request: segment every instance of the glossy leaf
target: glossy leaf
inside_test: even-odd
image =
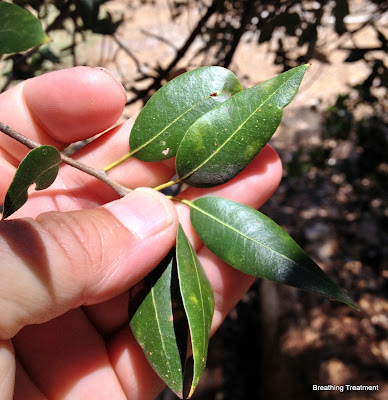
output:
[[[356,308],[355,303],[334,283],[327,276],[312,259],[308,257],[292,238],[279,226],[267,216],[248,206],[218,197],[204,197],[191,202],[185,201],[191,208],[191,223],[205,245],[215,254],[233,267],[250,275],[293,286],[335,299]]]
[[[209,187],[223,184],[241,172],[270,139],[276,130],[281,120],[283,109],[295,96],[308,65],[304,65],[288,71],[257,86],[242,91],[196,120],[186,133],[180,144],[176,158],[176,170],[180,180],[191,186],[198,187]]]
[[[3,54],[23,51],[50,41],[50,39],[43,31],[39,20],[28,11],[25,9],[10,3],[0,2],[0,58]]]
[[[21,162],[9,187],[4,201],[3,212],[3,218],[7,218],[24,205],[28,198],[28,189],[34,182],[36,185],[35,190],[43,190],[50,186],[54,181],[58,173],[59,167],[61,160],[60,152],[54,146],[44,145],[30,151]]]
[[[181,226],[179,226],[177,236],[176,245],[177,263],[181,294],[188,321],[192,346],[194,364],[193,377],[190,390],[188,397],[190,398],[197,386],[206,364],[208,346],[210,331],[214,309],[214,298],[212,288],[194,250],[186,236]]]
[[[232,72],[220,67],[202,67],[183,74],[170,81],[155,93],[147,103],[138,116],[132,129],[129,140],[131,155],[143,161],[160,161],[175,156],[179,144],[183,136],[192,123],[202,115],[227,99],[232,95],[242,90],[240,83]]]
[[[178,329],[179,333],[183,332],[183,336],[177,336],[176,321],[183,316],[179,309],[179,285],[176,273],[175,251],[171,251],[167,257],[160,264],[148,277],[149,290],[131,317],[130,326],[137,341],[142,348],[150,364],[167,385],[180,397],[182,397],[183,387],[183,365],[186,357],[187,337],[187,322],[184,330]],[[179,350],[184,346],[184,352]]]

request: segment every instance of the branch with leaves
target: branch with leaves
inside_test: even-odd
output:
[[[79,163],[63,155],[55,148],[33,142],[3,124],[0,125],[2,131],[30,148],[34,148],[21,163],[6,195],[3,218],[8,217],[27,201],[29,185],[36,183],[36,190],[45,189],[55,180],[61,161],[73,166],[115,187],[108,172],[132,157],[147,162],[163,161],[175,156],[177,178],[154,189],[159,190],[181,182],[193,187],[204,188],[217,186],[229,181],[246,168],[274,134],[282,118],[283,110],[295,96],[308,66],[302,65],[258,85],[244,90],[236,76],[230,71],[221,67],[202,67],[178,76],[156,92],[137,117],[129,139],[129,153],[100,171]],[[180,226],[176,238],[176,245],[155,270],[141,282],[141,290],[134,290],[134,295],[130,302],[130,325],[135,337],[153,368],[171,389],[181,398],[191,397],[197,386],[206,364],[209,337],[214,308],[214,298],[211,286],[194,250]],[[338,287],[280,226],[263,214],[248,206],[219,197],[203,197],[193,201],[170,196],[170,200],[182,203],[189,207],[192,226],[206,247],[231,266],[250,275],[293,286],[334,299],[357,308],[349,296]],[[188,336],[193,354],[193,373],[190,388],[185,392],[183,385],[186,369]],[[129,189],[121,187],[117,192],[123,196]]]

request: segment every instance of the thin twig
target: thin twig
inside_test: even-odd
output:
[[[128,47],[123,44],[117,37],[115,34],[111,35],[112,38],[119,47],[132,59],[135,64],[138,71],[140,73],[144,75],[147,75],[143,72],[141,64],[137,58]]]
[[[131,191],[130,189],[116,182],[109,178],[105,171],[95,169],[89,166],[72,159],[61,152],[60,153],[62,162],[63,162],[94,177],[98,179],[103,182],[109,186],[121,197],[123,197]],[[30,149],[34,149],[42,145],[41,144],[33,140],[26,137],[13,129],[4,123],[0,122],[0,131],[17,141],[25,146]]]
[[[161,41],[161,42],[166,44],[172,48],[176,51],[178,51],[178,49],[176,45],[167,39],[159,35],[152,32],[150,32],[144,29],[141,29],[140,31],[143,35],[154,38],[155,39]]]

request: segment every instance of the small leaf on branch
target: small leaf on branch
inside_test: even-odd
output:
[[[40,21],[32,14],[29,11],[14,4],[4,2],[0,2],[0,58],[3,54],[19,52],[49,42],[50,38],[43,32]]]
[[[245,205],[218,197],[203,197],[192,202],[183,201],[191,207],[190,213],[192,225],[205,245],[215,254],[233,267],[250,275],[297,287],[306,290],[340,301],[357,309],[356,305],[347,294],[340,289],[319,267],[312,259],[308,257],[292,238],[278,225],[268,217],[256,210]]]
[[[178,76],[169,82],[156,92],[147,103],[138,116],[132,129],[130,137],[130,155],[142,160],[151,162],[164,160],[175,156],[179,144],[184,134],[193,122],[201,116],[236,93],[242,90],[240,82],[232,72],[221,67],[202,67]]]
[[[145,278],[145,284],[148,288],[148,293],[144,296],[144,287],[139,295],[143,298],[136,310],[130,310],[130,326],[137,341],[142,348],[150,364],[171,390],[181,397],[183,392],[183,368],[186,356],[187,342],[187,324],[179,291],[179,285],[176,268],[175,249],[172,249],[163,261]]]
[[[191,186],[198,187],[211,187],[225,183],[241,172],[270,139],[276,130],[281,120],[283,108],[288,105],[297,92],[308,65],[304,65],[290,70],[254,87],[245,90],[237,94],[205,114],[195,121],[184,136],[177,151],[176,162],[176,170],[180,180]]]
[[[182,298],[188,321],[192,346],[194,365],[193,377],[188,397],[190,398],[197,386],[206,364],[208,346],[210,331],[214,309],[214,297],[212,288],[194,250],[186,236],[181,226],[179,224],[176,243],[176,248],[178,273]]]
[[[61,157],[60,153],[54,146],[44,145],[31,150],[21,162],[18,167],[13,180],[10,185],[6,194],[3,207],[3,219],[11,215],[24,205],[28,198],[28,189],[34,182],[36,185],[35,190],[42,190],[48,188],[54,181],[58,173]]]

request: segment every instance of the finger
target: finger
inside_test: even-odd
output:
[[[13,400],[23,400],[27,399],[32,400],[49,400],[39,389],[36,385],[31,379],[26,372],[23,366],[17,360],[16,364],[16,368],[15,387],[13,396]]]
[[[125,93],[122,86],[108,73],[104,70],[87,67],[78,67],[69,69],[52,72],[23,82],[0,96],[0,120],[19,132],[43,144],[49,144],[62,148],[70,143],[93,136],[105,130],[114,124],[122,113],[126,99]],[[0,138],[1,155],[13,164],[28,152],[24,146],[12,139],[2,134]]]
[[[83,307],[84,312],[100,334],[105,337],[110,337],[113,333],[118,331],[122,327],[128,324],[129,291],[124,292],[120,295],[101,303]]]
[[[198,252],[198,257],[202,265],[211,284],[214,293],[215,305],[214,313],[211,330],[211,334],[212,336],[219,327],[229,312],[238,302],[248,290],[255,280],[255,277],[243,273],[235,269],[220,259],[206,247],[202,247]]]
[[[0,268],[0,339],[7,339],[12,337],[25,325],[45,322],[71,309],[81,305],[98,303],[118,295],[137,282],[156,266],[171,248],[175,240],[177,217],[172,203],[165,196],[150,189],[143,188],[134,191],[122,199],[96,209],[61,213],[42,213],[36,220],[28,219],[2,221],[0,225],[0,261],[4,268]]]
[[[0,200],[1,204],[2,204],[6,194],[8,188],[12,180],[15,173],[15,167],[5,160],[0,157],[0,174],[1,178],[0,183]]]
[[[12,344],[10,340],[0,340],[0,398],[5,400],[9,400],[13,399],[13,395],[15,379],[15,369],[16,367],[15,362],[15,358]]]
[[[165,384],[152,368],[146,358],[142,349],[137,343],[129,327],[119,331],[108,344],[108,351],[111,362],[125,394],[128,399],[135,400],[151,400],[155,399],[165,386]]]
[[[15,352],[30,376],[44,394],[51,400],[67,398],[74,399],[81,399],[98,398],[102,399],[113,398],[118,400],[126,398],[122,390],[119,382],[112,367],[103,341],[80,309],[76,309],[69,312],[44,324],[25,327],[13,340],[15,345]]]

